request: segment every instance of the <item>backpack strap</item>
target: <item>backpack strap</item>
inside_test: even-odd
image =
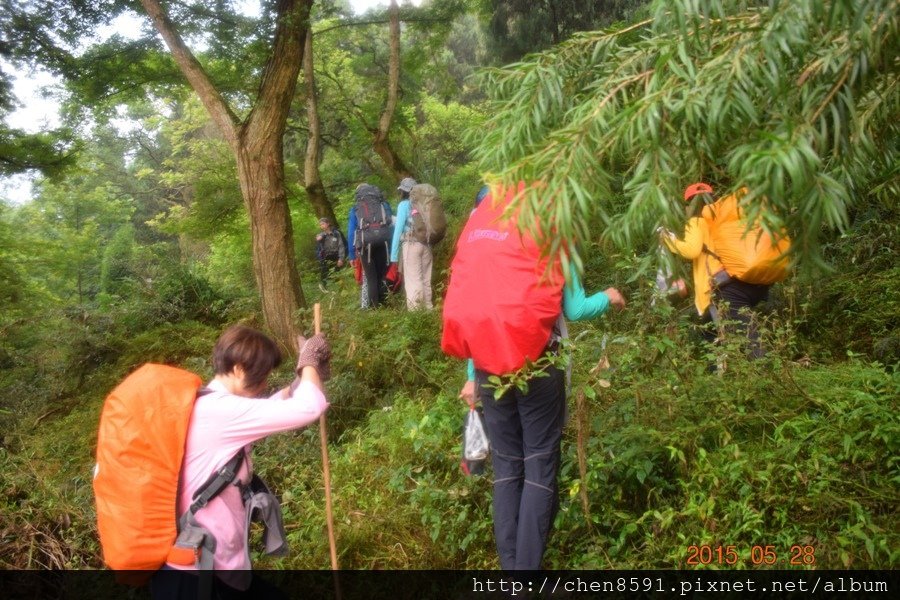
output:
[[[210,475],[206,482],[199,487],[192,498],[193,502],[188,511],[192,515],[207,505],[209,501],[215,497],[226,487],[233,482],[237,474],[237,472],[245,457],[245,453],[242,447],[222,468]]]
[[[195,514],[234,480],[245,455],[243,447],[238,453],[204,483],[194,495],[194,501],[189,508],[180,518],[177,523],[178,533],[173,549],[170,553],[170,559],[177,553],[181,555],[178,564],[191,564],[184,561],[185,554],[193,559],[195,565],[200,571],[197,600],[207,600],[212,597],[212,573],[217,542],[215,536],[195,520]]]
[[[704,243],[702,249],[702,251],[713,257],[721,263],[722,262],[720,258],[717,254],[710,250],[708,246]]]
[[[245,452],[243,447],[221,468],[212,474],[195,493],[189,509],[182,514],[177,523],[178,535],[170,556],[180,550],[183,556],[185,551],[194,557],[196,566],[199,570],[198,592],[197,596],[198,600],[207,600],[212,598],[212,573],[217,540],[213,534],[194,519],[194,515],[236,478],[237,472],[245,457]],[[197,391],[197,398],[213,391],[205,387]]]
[[[169,557],[170,561],[176,553],[180,554],[180,559],[176,563],[188,565],[190,561],[185,561],[185,555],[191,558],[195,567],[199,570],[198,579],[197,600],[208,600],[212,598],[214,560],[217,544],[217,540],[212,533],[196,521],[192,512],[188,511],[184,513],[179,521],[179,533]]]

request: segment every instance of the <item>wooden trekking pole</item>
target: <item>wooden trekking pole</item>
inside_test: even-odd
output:
[[[323,412],[320,417],[319,421],[320,427],[320,442],[323,465],[324,479],[326,502],[326,514],[330,551],[331,564],[332,570],[337,571],[338,567],[332,505],[330,467],[327,444],[327,433],[325,412]],[[315,334],[321,333],[321,308],[319,303],[314,303],[314,328]]]
[[[328,523],[328,546],[331,551],[331,569],[337,572],[337,545],[334,540],[334,516],[331,509],[331,466],[328,460],[328,430],[325,426],[325,412],[319,418],[319,440],[322,447],[322,469],[325,474],[325,518]],[[313,324],[317,336],[322,332],[322,307],[317,301],[313,306]]]
[[[320,416],[320,443],[323,465],[323,469],[326,503],[326,517],[329,540],[330,557],[333,574],[336,600],[342,600],[342,595],[338,571],[338,567],[331,492],[330,462],[328,455],[326,417],[324,411]],[[317,336],[321,332],[321,307],[319,303],[314,303],[314,331]]]

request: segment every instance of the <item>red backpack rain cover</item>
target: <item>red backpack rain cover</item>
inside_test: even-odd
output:
[[[502,214],[516,193],[509,189],[501,200],[495,201],[490,193],[470,217],[458,240],[443,310],[442,350],[448,355],[473,360],[476,368],[497,375],[509,374],[540,357],[547,345],[554,325],[561,311],[564,280],[558,258],[548,273],[549,257],[541,257],[541,248],[531,236],[519,232],[514,218],[504,219]]]

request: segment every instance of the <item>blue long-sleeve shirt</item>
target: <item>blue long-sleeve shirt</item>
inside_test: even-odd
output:
[[[563,289],[563,312],[567,320],[578,321],[591,319],[603,314],[610,307],[610,298],[603,292],[598,292],[588,297],[574,269],[571,273],[571,279]]]
[[[609,297],[603,291],[588,296],[576,273],[571,270],[571,280],[563,287],[563,299],[562,306],[564,315],[567,320],[578,321],[591,319],[599,316],[608,310],[610,303]],[[475,368],[472,359],[467,360],[467,379],[472,382],[475,378]]]
[[[355,206],[350,209],[348,217],[347,243],[348,245],[348,259],[353,261],[356,257],[355,238],[358,223],[358,218],[356,212],[356,208]],[[387,218],[390,220],[392,213],[390,205],[386,202],[382,202]]]
[[[397,218],[392,239],[390,257],[390,262],[398,262],[400,246],[402,235],[406,232],[411,211],[411,203],[408,199],[404,199],[398,204],[397,211]]]

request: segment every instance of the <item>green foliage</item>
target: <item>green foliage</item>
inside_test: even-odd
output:
[[[154,218],[154,222],[163,232],[187,236],[194,240],[208,240],[236,221],[248,227],[239,186],[235,161],[230,150],[213,126],[199,100],[192,98],[176,104],[177,114],[166,117],[157,114],[145,119],[144,127],[151,131],[158,130],[157,144],[164,153],[159,159],[159,164],[148,164],[138,171],[138,175],[171,192],[174,202]]]
[[[900,381],[877,364],[813,365],[786,361],[783,354],[794,342],[794,329],[772,322],[762,328],[771,353],[763,360],[747,362],[736,344],[705,350],[686,325],[683,312],[664,305],[646,309],[647,293],[638,293],[636,310],[622,317],[604,350],[591,340],[592,325],[575,337],[576,369],[573,397],[579,398],[569,431],[568,459],[564,460],[561,488],[569,493],[556,524],[562,538],[552,545],[550,561],[582,568],[688,568],[688,545],[736,546],[740,567],[754,568],[749,551],[762,540],[776,546],[779,558],[789,559],[791,545],[814,545],[817,566],[836,568],[861,565],[889,567],[896,563],[896,529],[892,527],[892,481],[898,474],[895,460],[898,426],[895,403]],[[725,353],[728,367],[723,377],[708,373],[704,353],[712,360]],[[583,443],[587,476],[579,473],[576,448]]]
[[[198,264],[197,268],[211,281],[221,288],[235,292],[243,292],[243,295],[252,295],[254,278],[251,251],[251,236],[248,218],[245,213],[240,213],[232,223],[223,223],[221,229],[211,241],[206,259]],[[297,241],[302,241],[302,236],[296,236]]]
[[[479,90],[472,77],[476,69],[494,63],[492,54],[489,50],[485,29],[476,15],[468,13],[456,19],[447,37],[444,49],[436,59],[436,65],[431,69],[436,70],[442,67],[446,70],[448,77],[431,78],[427,83],[426,89],[429,93],[443,99],[456,99],[465,105],[472,105],[484,99],[484,94]]]
[[[193,324],[196,328],[212,327],[214,331],[235,315],[233,301],[213,289],[208,282],[187,269],[176,269],[122,301],[109,298],[106,306],[58,308],[1,320],[0,369],[0,429],[13,430],[12,425],[47,412],[51,414],[72,409],[87,387],[91,387],[94,372],[107,367],[123,354],[125,347],[134,344],[135,350],[147,356],[144,360],[136,359],[131,367],[151,359],[145,353],[153,346],[144,338],[145,331],[160,344],[169,344],[180,337],[161,335],[160,324],[183,323],[182,330]],[[173,362],[182,357],[169,348]],[[202,344],[208,337],[196,340]],[[211,342],[204,352],[211,350]]]
[[[0,32],[6,42],[3,47],[4,59],[27,65],[42,63],[57,72],[71,68],[72,50],[85,35],[89,35],[96,26],[106,23],[121,12],[123,3],[115,0],[49,0],[40,4],[4,0],[0,14]]]
[[[341,568],[395,569],[400,568],[476,568],[488,566],[492,549],[492,530],[489,519],[490,479],[463,476],[459,469],[460,435],[466,405],[446,394],[419,393],[414,399],[402,392],[391,397],[389,406],[370,412],[358,428],[344,433],[330,452],[336,530]],[[286,568],[324,568],[328,563],[328,544],[322,544],[325,521],[322,500],[320,457],[316,451],[316,436],[306,431],[297,437],[272,438],[260,448],[265,458],[257,461],[281,494],[292,547],[298,550],[280,565]],[[334,402],[332,412],[339,414],[344,408]],[[263,567],[276,564],[270,559],[261,563]],[[284,456],[294,459],[285,467]]]
[[[491,98],[487,127],[472,133],[480,139],[477,156],[493,182],[541,182],[527,189],[522,200],[524,227],[549,236],[550,251],[581,268],[580,258],[570,245],[591,238],[588,222],[599,216],[606,225],[604,235],[625,247],[636,247],[657,224],[681,221],[680,192],[686,184],[704,178],[723,191],[745,185],[752,190],[745,209],[755,218],[765,197],[771,210],[762,223],[773,231],[786,224],[794,238],[794,252],[814,264],[821,263],[819,241],[822,227],[845,228],[848,207],[882,185],[896,189],[897,81],[898,8],[896,2],[771,2],[761,9],[742,1],[655,1],[652,19],[578,36],[553,49],[506,68],[485,71],[480,82]]]
[[[339,275],[340,279],[336,284],[338,291],[334,296],[327,293],[323,307],[323,331],[332,340],[336,361],[333,378],[328,385],[336,406],[342,407],[332,418],[339,428],[363,418],[369,411],[389,405],[392,398],[406,390],[428,391],[434,395],[457,373],[435,343],[434,332],[440,328],[440,314],[436,312],[414,312],[387,310],[359,311],[359,290],[348,269]],[[403,298],[396,295],[389,299],[389,305],[396,309],[406,304]],[[301,319],[301,323],[311,323],[311,319]]]
[[[0,533],[0,564],[5,568],[102,568],[91,485],[97,429],[103,398],[131,369],[150,360],[183,366],[209,377],[209,352],[220,330],[189,322],[176,325],[165,324],[137,336],[120,337],[111,320],[89,320],[66,329],[67,319],[51,322],[42,334],[59,336],[41,343],[44,355],[33,351],[14,369],[0,371],[0,388],[4,404],[0,405],[0,418],[7,416],[7,408],[14,409],[18,419],[3,419],[4,436],[0,445],[0,513],[6,526]],[[26,337],[28,333],[41,331],[34,326],[15,331],[10,339],[25,347],[37,341]],[[27,380],[25,368],[32,368],[33,377]],[[35,401],[45,403],[36,413]]]
[[[562,502],[545,564],[550,568],[686,568],[688,545],[735,545],[741,567],[754,567],[749,550],[755,545],[774,545],[780,558],[790,558],[792,545],[814,545],[817,567],[892,567],[896,565],[895,493],[899,424],[895,406],[900,380],[878,365],[855,361],[835,364],[796,363],[784,358],[795,338],[792,328],[774,321],[762,329],[771,354],[764,360],[747,362],[734,344],[712,350],[699,345],[688,319],[690,306],[650,305],[651,285],[632,290],[632,311],[572,327],[575,369],[560,483]],[[397,307],[359,312],[356,284],[343,288],[346,271],[333,292],[323,297],[324,330],[334,344],[333,379],[328,383],[330,458],[340,561],[344,568],[494,568],[489,478],[466,478],[458,469],[464,404],[454,396],[463,379],[463,364],[439,354],[437,314],[400,312]],[[102,397],[124,373],[147,360],[180,364],[209,377],[208,353],[220,328],[186,322],[163,325],[128,339],[94,368],[92,378],[71,397],[69,415],[43,419],[34,433],[19,429],[6,443],[3,508],[41,532],[19,542],[10,556],[23,557],[27,541],[54,549],[56,559],[69,566],[98,564],[89,482],[91,435],[62,435],[63,431],[94,431]],[[255,464],[281,497],[293,553],[286,559],[259,558],[265,568],[325,568],[328,563],[321,470],[316,427],[273,437],[258,445]],[[722,377],[707,372],[706,352],[728,354],[728,369]],[[585,476],[580,474],[577,458],[579,444],[584,444]],[[271,382],[281,386],[291,377],[284,368]]]
[[[66,129],[32,134],[19,129],[9,127],[0,123],[0,177],[36,170],[48,176],[58,175],[66,168],[74,164],[74,152],[72,148],[72,132]],[[5,116],[5,111],[0,110],[0,115]]]
[[[147,304],[141,314],[151,323],[177,322],[195,320],[213,325],[222,324],[227,316],[228,298],[217,290],[204,278],[196,274],[191,269],[179,266],[174,268],[153,284],[148,290]]]
[[[4,201],[0,201],[0,300],[4,303],[8,310],[19,305],[22,300],[27,294],[28,278],[24,267],[21,263],[24,248],[18,235],[9,220],[10,207]]]
[[[71,410],[90,383],[94,372],[113,361],[127,340],[161,323],[196,320],[218,326],[233,314],[237,293],[227,295],[196,271],[171,258],[178,248],[165,242],[141,243],[159,237],[143,223],[129,220],[136,213],[134,197],[111,182],[119,174],[105,167],[103,153],[93,148],[82,156],[79,166],[65,181],[41,183],[37,199],[20,207],[5,208],[0,218],[0,236],[8,236],[0,262],[4,292],[9,301],[0,317],[0,365],[0,391],[4,395],[0,410],[0,424],[9,429],[11,424]]]
[[[385,22],[352,24],[323,14],[314,27],[314,60],[323,138],[326,144],[321,171],[324,182],[333,182],[335,197],[350,196],[358,183],[366,181],[390,190],[396,187],[395,174],[387,171],[372,147],[373,136],[384,108],[388,50],[388,34]],[[401,19],[408,13],[401,37],[401,54],[399,103],[394,113],[391,127],[390,144],[419,180],[439,177],[469,161],[468,147],[446,156],[435,152],[439,144],[458,146],[461,132],[455,128],[472,125],[472,111],[454,102],[453,70],[466,69],[446,46],[453,21],[459,14],[461,2],[441,2],[417,9],[405,8]],[[296,141],[288,131],[288,161],[302,165],[302,157],[289,161],[293,153],[301,154],[306,143],[305,126],[302,122],[295,125],[302,135]],[[441,135],[424,139],[419,131],[424,127],[436,127],[439,122],[448,128],[440,131]]]
[[[100,276],[100,291],[105,294],[116,294],[120,292],[123,284],[133,277],[133,272],[131,268],[132,254],[135,242],[133,226],[125,225],[116,232],[108,245],[104,248]]]
[[[96,169],[88,157],[66,180],[57,183],[45,181],[40,184],[39,195],[33,202],[18,208],[9,215],[10,223],[21,231],[22,242],[27,241],[28,249],[21,254],[18,260],[28,268],[32,280],[42,280],[44,292],[58,302],[77,304],[87,302],[96,295],[100,286],[100,274],[105,242],[111,240],[122,225],[127,223],[132,211],[129,200],[121,197],[109,183],[99,180]]]
[[[827,278],[817,287],[809,286],[807,313],[810,317],[806,331],[823,341],[822,353],[839,354],[846,350],[867,354],[889,365],[896,366],[900,360],[900,340],[897,333],[900,326],[900,292],[896,286],[900,273],[900,269],[896,267],[881,271],[841,273]]]
[[[825,245],[826,255],[834,266],[834,271],[795,287],[794,305],[799,331],[813,340],[817,354],[839,358],[849,351],[863,353],[888,366],[896,367],[900,361],[900,339],[898,335],[900,308],[900,294],[897,284],[899,273],[895,257],[900,250],[897,208],[890,202],[858,212],[846,234],[835,237]]]
[[[447,177],[470,162],[471,146],[463,139],[466,132],[481,125],[485,116],[475,108],[462,105],[456,102],[441,102],[429,96],[424,96],[417,110],[420,116],[416,126],[401,147],[409,146],[411,155],[415,157],[412,166],[420,180],[429,182],[442,190]],[[454,198],[452,190],[449,198]]]

